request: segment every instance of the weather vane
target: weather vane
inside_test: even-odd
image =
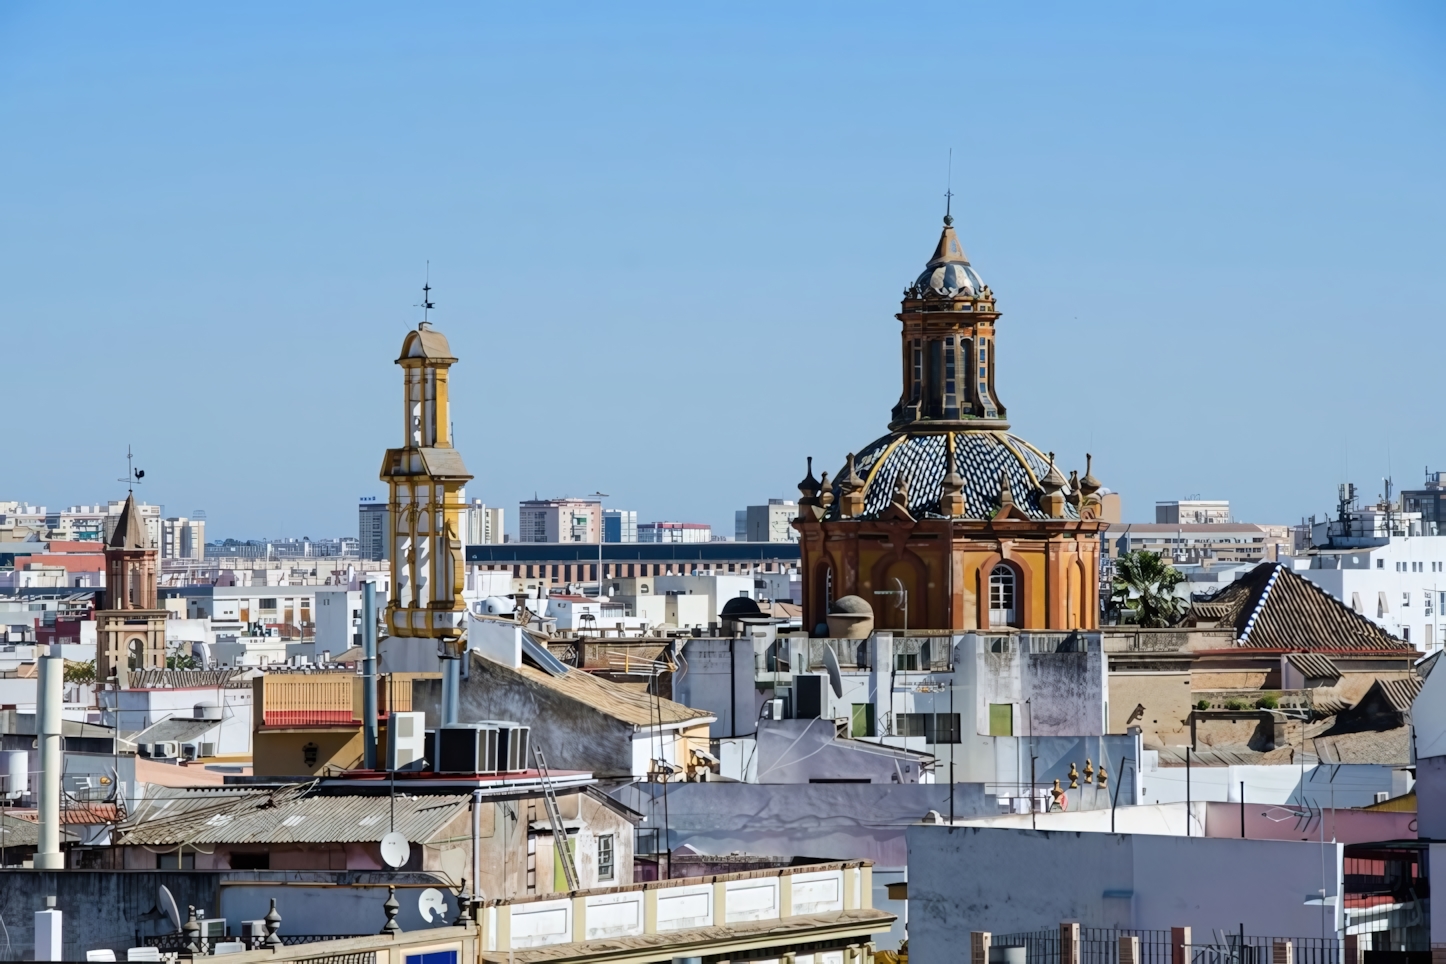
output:
[[[428,312],[436,306],[430,299],[430,293],[431,289],[429,284],[430,264],[428,259],[427,264],[426,280],[422,289],[424,294],[423,302],[415,306],[423,307],[424,313],[423,324],[428,324]]]
[[[133,457],[131,448],[128,444],[127,453],[127,477],[117,480],[128,484],[128,491],[133,491],[134,484],[141,484],[145,474],[143,470],[133,468]]]

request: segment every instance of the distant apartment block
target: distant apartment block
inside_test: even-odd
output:
[[[793,500],[770,499],[766,505],[750,506],[736,514],[735,519],[741,518],[741,528],[736,525],[735,537],[738,541],[759,542],[798,542],[798,534],[790,525],[798,512],[797,504]]]
[[[378,501],[375,497],[366,497],[359,502],[359,553],[361,560],[378,561],[386,558],[387,537],[389,529],[389,507],[387,503]]]
[[[563,498],[528,500],[519,504],[519,541],[536,543],[599,542],[602,534],[602,506],[600,501],[592,499]]]
[[[1229,500],[1208,500],[1190,499],[1182,500],[1157,502],[1155,510],[1155,524],[1223,524],[1231,522]]]
[[[462,532],[464,543],[468,545],[499,544],[504,542],[504,510],[500,507],[489,507],[479,499],[466,503],[461,513]]]
[[[1420,513],[1421,521],[1420,534],[1446,536],[1446,472],[1432,472],[1428,470],[1424,487],[1420,489],[1401,490],[1401,507],[1405,513]]]
[[[205,518],[171,517],[162,521],[160,547],[162,559],[203,559],[205,554]]]
[[[699,523],[669,522],[651,522],[638,525],[638,543],[704,543],[712,541],[711,525]]]
[[[1244,562],[1285,561],[1291,554],[1294,542],[1291,527],[1242,523],[1168,524],[1119,523],[1110,525],[1103,535],[1103,556],[1114,559],[1127,552],[1141,550],[1157,553],[1174,563],[1200,563],[1208,560]]]
[[[633,510],[605,510],[604,515],[604,541],[610,543],[638,543],[638,531],[637,512]]]

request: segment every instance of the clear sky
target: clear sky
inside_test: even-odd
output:
[[[951,147],[956,221],[974,265],[1000,298],[998,386],[1016,432],[1078,469],[1092,450],[1098,478],[1123,494],[1127,519],[1152,520],[1154,501],[1193,495],[1231,499],[1241,520],[1287,523],[1328,508],[1346,477],[1374,497],[1389,469],[1403,486],[1446,464],[1442,416],[1446,240],[1446,7],[1436,3],[979,4],[77,4],[0,4],[0,337],[5,421],[0,497],[58,506],[119,496],[127,443],[148,473],[143,495],[175,514],[206,508],[212,537],[354,534],[356,498],[384,492],[376,476],[384,448],[400,443],[398,354],[430,259],[437,325],[454,347],[455,436],[475,480],[468,493],[505,507],[513,531],[519,498],[604,491],[641,518],[709,522],[729,535],[736,507],[795,492],[808,454],[829,469],[882,433],[897,392],[897,302],[936,242]]]

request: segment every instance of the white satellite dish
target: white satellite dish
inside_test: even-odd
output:
[[[405,836],[401,833],[393,831],[385,835],[380,842],[380,850],[383,861],[393,869],[400,868],[408,861],[410,854],[410,846]]]
[[[823,649],[824,662],[834,696],[838,698],[842,698],[842,683],[840,667],[837,657],[832,647],[826,642]]]
[[[426,923],[432,923],[434,912],[438,921],[445,922],[447,908],[444,895],[440,890],[433,888],[427,888],[420,892],[418,900],[418,911]]]
[[[182,926],[181,919],[177,905],[169,889],[162,884],[159,888],[157,901],[160,909],[171,923],[177,933],[181,932]]]

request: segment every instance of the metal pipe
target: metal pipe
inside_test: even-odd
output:
[[[481,830],[481,810],[483,793],[481,789],[474,789],[472,803],[472,915],[475,920],[480,920],[480,910],[483,899],[480,886],[481,860],[480,848]],[[507,848],[504,843],[504,855]]]
[[[51,648],[39,659],[38,702],[40,757],[39,817],[39,846],[34,858],[34,866],[38,869],[64,869],[64,857],[61,851],[60,825],[61,777],[63,766],[62,748],[63,672],[63,659]]]
[[[362,628],[363,654],[363,669],[364,769],[377,770],[378,719],[376,662],[377,658],[377,639],[375,601],[375,584],[369,580],[363,583]]]
[[[444,726],[456,723],[458,718],[458,709],[461,660],[457,658],[445,658],[441,660],[442,666],[442,717],[441,721]]]

